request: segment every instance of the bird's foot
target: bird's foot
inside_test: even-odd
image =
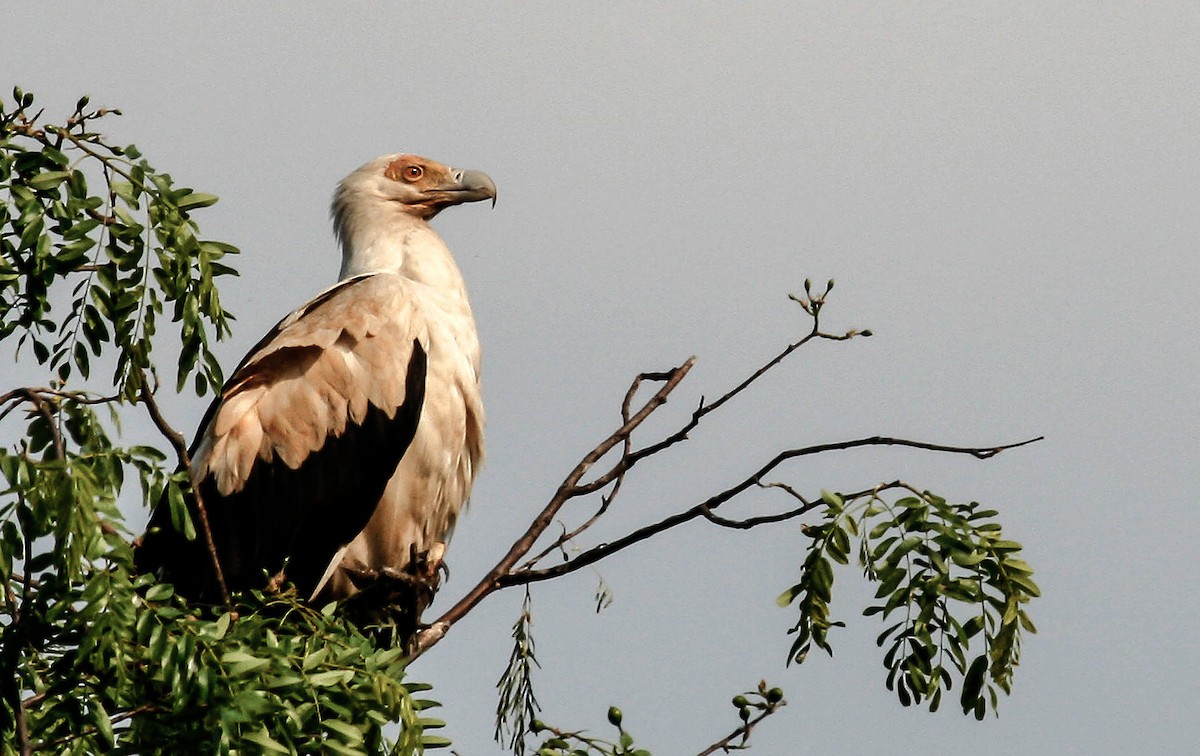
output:
[[[349,614],[365,631],[369,631],[382,646],[410,642],[417,632],[429,627],[420,621],[421,614],[432,601],[447,569],[442,559],[446,549],[444,543],[435,543],[428,550],[418,553],[412,550],[408,563],[401,567],[390,566],[370,567],[359,564],[343,564],[341,568],[357,591],[343,602]]]

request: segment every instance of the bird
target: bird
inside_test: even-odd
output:
[[[399,574],[420,558],[437,567],[483,461],[484,410],[480,385],[480,344],[464,280],[446,244],[428,223],[444,208],[498,197],[493,179],[480,171],[456,169],[419,156],[405,153],[381,156],[362,165],[337,185],[330,212],[341,257],[339,281],[287,315],[250,349],[207,409],[189,451],[189,472],[211,534],[210,548],[195,495],[185,500],[192,528],[165,494],[154,508],[146,531],[135,544],[135,569],[173,584],[175,592],[192,601],[217,603],[234,591],[290,584],[306,601],[345,599],[357,593],[364,577]]]

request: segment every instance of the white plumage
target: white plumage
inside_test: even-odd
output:
[[[383,156],[362,166],[339,184],[331,211],[342,252],[341,281],[287,316],[248,353],[209,410],[192,449],[192,476],[199,484],[225,578],[231,589],[257,586],[281,572],[304,593],[342,598],[356,591],[349,572],[404,568],[413,556],[431,551],[438,557],[468,497],[483,455],[483,410],[479,385],[480,349],[465,284],[450,252],[427,222],[446,206],[496,197],[494,183],[481,172],[455,170],[414,155]],[[216,599],[215,575],[202,539],[187,541],[171,527],[168,507],[160,504],[138,549],[139,568],[158,571],[193,599]]]

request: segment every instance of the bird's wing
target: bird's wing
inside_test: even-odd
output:
[[[366,525],[415,432],[424,400],[428,332],[409,281],[395,274],[382,273],[346,279],[286,317],[251,350],[208,410],[192,450],[192,480],[197,480],[225,578],[231,590],[261,584],[263,574],[274,575],[282,568],[303,594],[314,587],[334,555]],[[148,551],[148,561],[188,595],[213,597],[213,570],[194,563],[202,538],[185,548],[166,548],[169,538]],[[167,507],[159,506],[151,521],[160,534],[170,528]]]

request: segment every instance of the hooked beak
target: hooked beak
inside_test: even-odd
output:
[[[497,196],[497,190],[495,184],[488,175],[480,171],[452,169],[449,172],[449,180],[435,192],[440,195],[438,205],[445,206],[478,201],[490,198],[494,207]]]

